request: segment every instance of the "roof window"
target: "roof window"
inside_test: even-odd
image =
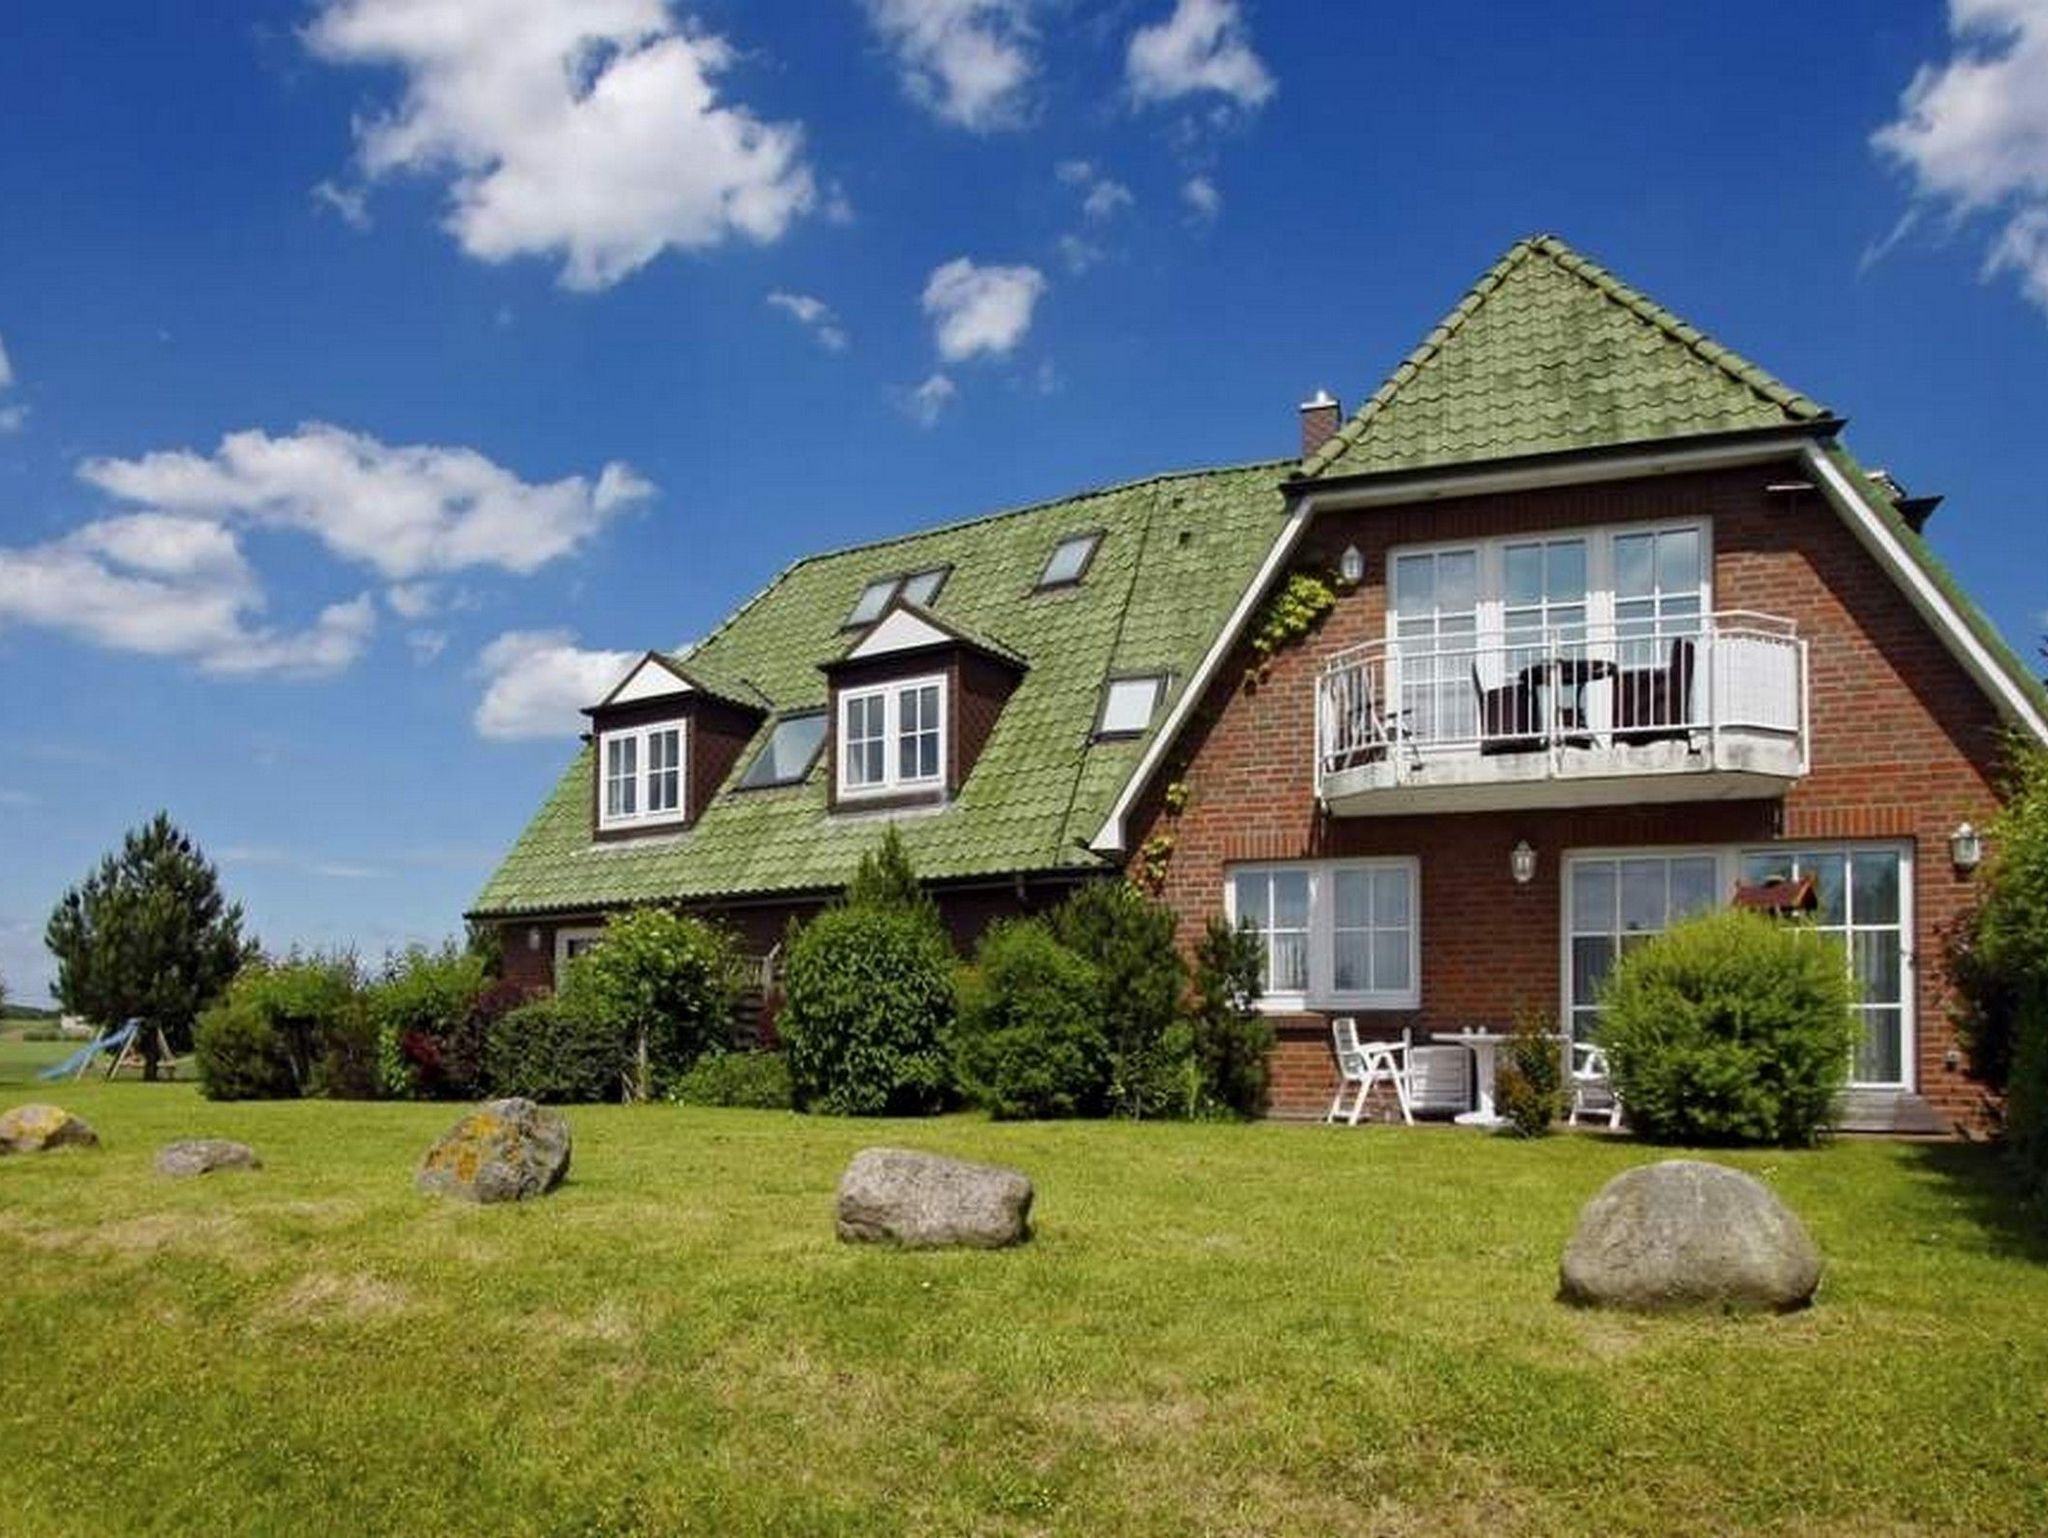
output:
[[[841,628],[855,628],[869,624],[878,618],[896,593],[901,579],[895,576],[870,582],[864,588]]]
[[[1099,530],[1064,537],[1054,548],[1036,584],[1040,590],[1078,584],[1090,563],[1101,538]]]
[[[941,566],[914,573],[904,579],[901,588],[901,596],[908,602],[927,608],[933,604],[950,573],[951,566]]]
[[[1101,738],[1142,735],[1150,726],[1166,683],[1163,675],[1154,674],[1110,679],[1105,687],[1095,736]]]
[[[818,756],[826,734],[828,719],[826,713],[820,711],[777,719],[766,743],[750,764],[739,782],[741,788],[761,788],[798,783],[806,778]]]

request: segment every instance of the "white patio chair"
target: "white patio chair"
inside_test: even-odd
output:
[[[1355,1018],[1338,1017],[1332,1020],[1333,1039],[1341,1080],[1325,1121],[1334,1122],[1342,1114],[1346,1094],[1355,1087],[1355,1099],[1348,1113],[1348,1125],[1357,1126],[1371,1090],[1383,1081],[1393,1086],[1404,1124],[1414,1124],[1408,1060],[1409,1034],[1406,1030],[1399,1041],[1386,1040],[1360,1041]]]
[[[1591,1042],[1574,1042],[1571,1047],[1571,1065],[1570,1076],[1572,1096],[1567,1125],[1578,1125],[1582,1114],[1592,1117],[1605,1115],[1609,1130],[1618,1129],[1622,1122],[1623,1104],[1613,1086],[1607,1059],[1603,1049]]]

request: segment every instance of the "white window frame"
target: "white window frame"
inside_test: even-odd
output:
[[[560,987],[565,969],[572,957],[571,946],[579,947],[577,954],[601,938],[605,932],[603,925],[557,928],[554,935],[554,965],[553,974],[555,985]]]
[[[1099,739],[1132,738],[1142,736],[1151,729],[1167,689],[1167,675],[1163,673],[1129,674],[1112,677],[1105,681],[1098,705],[1097,721],[1093,736]],[[1118,690],[1134,688],[1147,685],[1152,693],[1142,721],[1134,725],[1115,726],[1111,724],[1110,715],[1112,700]]]
[[[602,730],[597,737],[597,824],[600,832],[676,825],[688,821],[690,738],[687,720],[669,719],[639,725]],[[675,807],[651,811],[652,791],[657,776],[670,771],[652,767],[651,738],[669,731],[676,732],[677,756],[673,770],[677,779],[677,798]],[[613,815],[610,810],[610,757],[614,743],[632,742],[636,761],[633,776],[636,808],[631,813]]]
[[[1899,856],[1900,993],[1901,1081],[1848,1080],[1851,1089],[1913,1090],[1917,1088],[1917,1016],[1919,973],[1916,937],[1916,853],[1911,841],[1892,839],[1805,839],[1747,841],[1733,844],[1571,848],[1564,851],[1558,862],[1560,948],[1558,1018],[1569,1035],[1575,1023],[1572,1006],[1573,976],[1572,940],[1578,924],[1573,910],[1572,867],[1577,860],[1707,857],[1716,859],[1719,906],[1727,906],[1739,878],[1743,856],[1754,853],[1815,854],[1849,851],[1885,851]]]
[[[1308,978],[1305,990],[1263,994],[1256,1005],[1265,1014],[1296,1014],[1312,1010],[1390,1011],[1419,1009],[1421,1002],[1421,934],[1422,924],[1420,862],[1415,856],[1399,856],[1305,861],[1250,861],[1229,863],[1224,869],[1224,908],[1232,927],[1238,924],[1236,878],[1241,874],[1306,871],[1309,884],[1308,949]],[[1402,870],[1408,880],[1408,986],[1405,990],[1339,991],[1335,988],[1335,872]]]
[[[925,675],[840,691],[835,708],[834,753],[835,785],[839,801],[853,801],[944,788],[950,756],[950,704],[945,673]],[[926,688],[936,690],[938,745],[936,772],[928,776],[904,777],[901,772],[902,696]],[[879,697],[884,701],[883,740],[883,775],[880,781],[856,786],[850,783],[847,726],[853,703]]]
[[[1700,540],[1700,616],[1712,613],[1714,551],[1712,518],[1702,517],[1625,522],[1568,528],[1536,530],[1488,538],[1407,544],[1390,547],[1386,555],[1386,636],[1398,640],[1399,603],[1398,574],[1402,557],[1472,552],[1477,555],[1477,649],[1502,648],[1506,640],[1505,550],[1510,546],[1580,540],[1586,543],[1587,569],[1586,624],[1594,635],[1614,635],[1616,594],[1613,540],[1626,535],[1696,531]]]

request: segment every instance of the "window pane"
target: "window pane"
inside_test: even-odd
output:
[[[902,594],[905,599],[921,606],[928,606],[933,603],[948,574],[948,568],[938,568],[917,573],[906,578],[902,586]]]
[[[1283,931],[1274,933],[1271,943],[1271,981],[1275,992],[1303,992],[1307,986],[1307,938],[1305,934],[1292,934]]]
[[[1079,578],[1100,537],[1096,534],[1087,534],[1065,538],[1055,547],[1040,577],[1038,585],[1042,587],[1073,582]]]
[[[1897,923],[1900,916],[1899,890],[1900,858],[1895,851],[1855,851],[1851,857],[1852,919],[1858,926]]]
[[[1410,906],[1409,895],[1411,872],[1405,869],[1386,869],[1373,872],[1373,919],[1378,926],[1405,928],[1409,925]]]
[[[1604,860],[1578,860],[1572,864],[1572,917],[1574,933],[1604,933],[1610,931],[1615,922],[1616,872],[1613,862]]]
[[[872,582],[865,587],[856,602],[845,623],[850,626],[870,623],[879,616],[895,593],[898,584],[896,579],[890,578]]]
[[[1504,552],[1504,599],[1510,605],[1529,605],[1541,599],[1545,593],[1543,547],[1535,544],[1507,546]]]
[[[1588,590],[1586,545],[1583,540],[1552,542],[1547,548],[1546,596],[1555,603],[1562,602],[1575,605],[1582,602]]]
[[[1306,871],[1293,870],[1272,873],[1275,929],[1307,929],[1309,905],[1309,878]]]
[[[1667,910],[1667,864],[1663,859],[1626,859],[1620,862],[1620,920],[1623,931],[1647,932],[1660,931],[1665,925]]]
[[[1653,592],[1654,574],[1653,536],[1645,534],[1631,534],[1616,537],[1613,542],[1616,592],[1618,596],[1639,597]]]
[[[1667,532],[1657,536],[1657,577],[1660,588],[1667,594],[1691,590],[1695,595],[1700,583],[1700,542],[1697,530],[1688,529]]]
[[[1395,581],[1398,610],[1405,614],[1426,613],[1435,607],[1435,557],[1427,555],[1404,555],[1397,558],[1395,564]]]
[[[1156,677],[1114,680],[1108,684],[1102,716],[1101,731],[1105,733],[1140,732],[1149,727],[1160,695],[1163,680]]]
[[[1464,610],[1476,606],[1478,591],[1478,559],[1476,551],[1443,552],[1438,558],[1438,607],[1445,610]]]
[[[1794,876],[1794,862],[1789,852],[1753,851],[1744,854],[1741,861],[1741,879],[1744,884],[1760,885],[1772,879],[1789,880]]]
[[[815,758],[825,735],[827,719],[823,713],[777,721],[766,745],[749,766],[741,782],[744,787],[753,788],[794,782],[804,777]]]
[[[1719,902],[1717,863],[1713,856],[1679,858],[1672,860],[1670,867],[1670,916],[1671,921],[1714,908]]]
[[[1599,985],[1610,971],[1614,957],[1614,942],[1607,936],[1575,938],[1572,943],[1573,971],[1572,1002],[1575,1007],[1591,1007],[1597,1004]]]
[[[1371,872],[1355,869],[1340,869],[1334,873],[1334,923],[1338,930],[1352,930],[1366,928],[1373,922],[1371,898]]]
[[[1409,937],[1404,930],[1378,930],[1372,934],[1372,987],[1374,991],[1392,993],[1405,992],[1412,986],[1409,963]]]
[[[1852,938],[1853,978],[1862,1001],[1871,1004],[1900,1002],[1902,974],[1900,936],[1894,929],[1874,932],[1856,932]]]
[[[1233,876],[1236,918],[1240,925],[1247,923],[1262,931],[1271,927],[1271,913],[1269,899],[1270,882],[1263,873],[1242,872]]]
[[[1824,926],[1842,925],[1847,922],[1846,894],[1845,889],[1846,857],[1838,853],[1800,853],[1798,860],[1803,872],[1815,878],[1819,903],[1815,919]]]
[[[1863,1032],[1855,1056],[1853,1076],[1858,1081],[1874,1083],[1897,1083],[1903,1080],[1902,1014],[1897,1008],[1870,1008],[1859,1011]]]
[[[1339,932],[1334,937],[1334,960],[1333,983],[1336,990],[1343,992],[1361,992],[1371,987],[1371,963],[1374,937],[1363,931]]]

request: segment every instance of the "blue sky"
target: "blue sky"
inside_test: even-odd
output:
[[[1862,457],[1949,499],[1931,527],[1936,546],[2014,640],[2031,651],[2048,598],[2038,547],[2048,422],[2048,0],[1833,6],[1334,7],[1269,0],[673,0],[365,0],[183,7],[84,1],[11,12],[0,78],[0,762],[0,967],[15,997],[43,1001],[42,921],[62,888],[158,806],[200,838],[267,943],[385,947],[445,935],[574,749],[574,707],[625,651],[690,640],[801,553],[1160,470],[1291,453],[1297,401],[1323,385],[1355,404],[1513,238],[1550,229],[1849,418]]]

